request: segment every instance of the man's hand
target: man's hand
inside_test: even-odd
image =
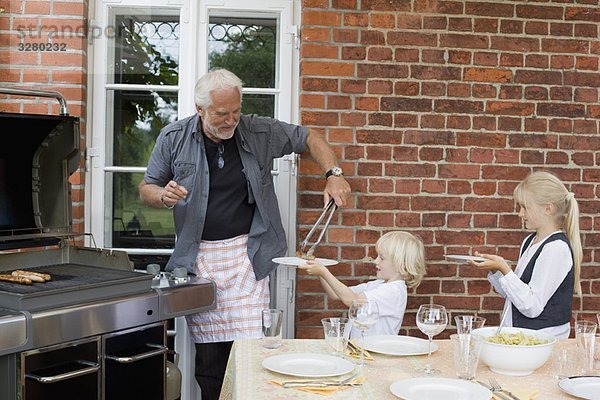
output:
[[[167,207],[173,207],[178,201],[187,197],[188,193],[187,189],[183,186],[176,183],[176,182],[172,180],[164,187],[164,191],[161,195],[161,202]]]
[[[328,181],[324,190],[324,206],[329,202],[330,198],[334,199],[336,204],[340,207],[348,206],[351,193],[351,188],[347,181],[343,177],[331,176],[326,180]]]

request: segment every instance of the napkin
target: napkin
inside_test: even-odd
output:
[[[374,359],[367,350],[355,344],[354,341],[350,341],[347,346],[346,349],[346,356],[357,359],[360,359],[360,351],[364,352],[363,353],[363,359],[366,361],[374,361]]]
[[[536,398],[539,390],[519,387],[512,387],[507,385],[503,385],[503,389],[511,392],[515,396],[521,400],[532,400]],[[491,398],[494,400],[502,400],[495,395]]]
[[[305,386],[303,387],[295,387],[291,388],[294,389],[311,393],[323,395],[329,395],[337,392],[343,390],[354,387],[355,386],[339,386],[317,387]],[[362,384],[366,379],[366,377],[358,377],[349,383],[356,384]],[[269,380],[268,383],[269,383],[281,386],[286,382],[284,381]]]

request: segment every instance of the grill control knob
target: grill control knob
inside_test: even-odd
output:
[[[173,269],[172,273],[175,278],[187,278],[188,274],[187,269],[184,267],[180,267]]]
[[[147,273],[152,275],[156,275],[160,273],[160,265],[158,264],[148,264],[146,268]]]

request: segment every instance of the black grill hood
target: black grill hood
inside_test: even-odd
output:
[[[79,119],[66,115],[55,116],[47,115],[10,113],[0,113],[0,250],[53,245],[58,244],[62,237],[72,234],[71,191],[69,176],[77,170],[79,163]]]

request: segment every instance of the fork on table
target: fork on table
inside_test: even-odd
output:
[[[519,398],[509,391],[502,388],[500,384],[498,382],[494,377],[490,377],[488,380],[490,384],[492,392],[500,392],[504,393],[509,396],[512,400],[520,400]]]

